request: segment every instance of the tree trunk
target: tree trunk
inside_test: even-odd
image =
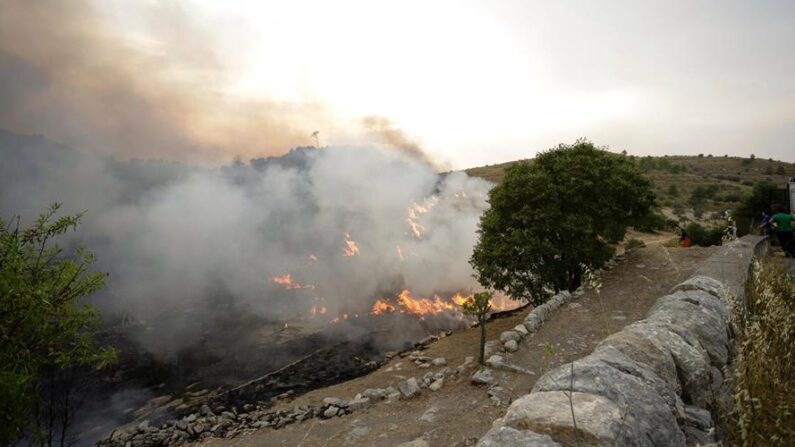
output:
[[[480,317],[481,334],[480,341],[479,362],[482,366],[485,360],[484,357],[485,353],[486,335],[486,320],[485,315]]]

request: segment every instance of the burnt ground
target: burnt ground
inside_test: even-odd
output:
[[[603,274],[599,291],[591,289],[578,299],[562,307],[532,336],[523,341],[518,352],[507,355],[507,361],[531,370],[534,375],[525,375],[496,371],[497,379],[513,398],[526,394],[539,376],[551,368],[588,354],[601,340],[630,323],[644,318],[653,303],[674,285],[688,278],[716,248],[691,247],[687,249],[663,246],[673,236],[669,234],[652,235],[634,234],[630,236],[645,240],[647,247],[628,254],[625,261]],[[504,414],[508,398],[499,406],[489,399],[485,389],[470,385],[467,375],[457,380],[451,376],[440,391],[424,390],[421,396],[412,399],[376,403],[368,409],[328,420],[314,419],[277,429],[266,428],[231,439],[209,439],[195,444],[203,446],[390,446],[420,438],[435,446],[456,446],[471,445],[491,427],[493,421]],[[324,388],[316,389],[290,401],[278,403],[274,409],[284,409],[302,405],[319,405],[324,397],[337,397],[347,399],[368,388],[384,388],[413,376],[419,379],[430,369],[419,369],[406,358],[395,357],[380,368],[365,376]],[[463,363],[466,356],[476,356],[479,333],[479,327],[459,331],[430,345],[423,354],[432,357],[444,357],[453,368]],[[512,316],[490,322],[487,327],[489,340],[497,339],[502,331],[510,329],[522,322],[529,308]],[[442,367],[432,367],[430,371],[438,371]]]

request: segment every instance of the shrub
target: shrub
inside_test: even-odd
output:
[[[686,231],[693,245],[705,246],[720,245],[726,229],[726,226],[718,226],[709,228],[701,225],[699,223],[693,222],[686,226]]]
[[[624,248],[626,252],[631,252],[644,247],[646,246],[644,242],[640,239],[632,238],[627,241]]]
[[[0,445],[13,444],[32,430],[51,444],[58,440],[53,431],[56,421],[70,402],[61,402],[55,398],[53,377],[63,371],[79,367],[103,367],[116,360],[113,348],[101,348],[94,343],[93,335],[102,323],[98,312],[83,301],[84,297],[92,294],[104,285],[105,274],[89,271],[95,257],[89,252],[80,248],[66,252],[56,244],[57,238],[78,225],[81,215],[55,217],[60,205],[55,204],[28,228],[19,228],[19,218],[7,224],[0,218]],[[69,423],[65,414],[62,419],[65,428]]]
[[[646,232],[661,231],[666,229],[667,218],[663,215],[659,213],[653,212],[649,212],[647,216],[634,225],[635,230]]]

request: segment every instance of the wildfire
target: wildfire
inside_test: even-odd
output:
[[[378,315],[382,314],[384,312],[393,312],[397,309],[393,306],[380,300],[376,300],[371,310],[371,314]]]
[[[406,222],[409,224],[410,232],[415,238],[420,238],[425,228],[417,222],[419,215],[426,213],[435,206],[439,199],[437,196],[426,198],[423,206],[416,203],[407,208],[407,217]]]
[[[408,313],[418,315],[422,318],[427,314],[436,315],[445,312],[455,314],[457,318],[463,318],[461,307],[467,301],[472,298],[472,294],[466,295],[457,292],[447,300],[442,299],[438,294],[434,294],[432,298],[420,297],[413,297],[410,290],[403,290],[393,298],[385,298],[381,300],[376,300],[371,309],[370,313],[373,315],[396,312],[403,313]],[[520,303],[502,295],[496,295],[491,302],[492,311],[500,311],[513,309],[519,306]]]
[[[354,241],[350,239],[349,233],[344,233],[344,241],[346,246],[341,248],[344,256],[348,257],[353,256],[359,253],[359,249],[357,245]]]
[[[460,315],[459,303],[467,300],[458,294],[454,295],[449,301],[443,300],[439,295],[435,294],[432,298],[420,297],[417,298],[413,297],[411,291],[406,289],[397,294],[394,300],[394,304],[388,303],[386,298],[383,300],[376,300],[371,309],[370,314],[379,315],[385,312],[395,312],[416,314],[421,316],[429,314],[435,315],[444,312],[448,312]]]
[[[286,274],[279,276],[274,277],[272,280],[274,283],[282,285],[285,289],[289,290],[294,289],[306,289],[315,290],[315,286],[311,284],[302,284],[294,282],[291,277],[291,273],[286,273]]]

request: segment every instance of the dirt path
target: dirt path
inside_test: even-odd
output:
[[[582,297],[563,307],[534,335],[523,341],[519,351],[506,356],[508,361],[533,371],[534,375],[525,375],[496,371],[496,378],[513,398],[526,394],[545,370],[588,354],[603,338],[628,324],[643,318],[653,303],[674,285],[686,279],[714,249],[697,247],[687,249],[663,247],[662,242],[672,239],[672,234],[659,235],[631,235],[645,240],[647,247],[626,255],[625,261],[603,274],[600,291],[588,290]],[[422,395],[409,400],[376,403],[368,409],[328,420],[314,419],[275,430],[267,428],[232,439],[209,439],[198,444],[204,446],[390,446],[420,438],[428,442],[431,447],[472,445],[490,428],[493,421],[504,414],[508,399],[498,406],[488,398],[486,390],[469,384],[470,371],[458,380],[451,376],[439,391],[423,390]],[[313,391],[277,407],[286,408],[308,404],[319,405],[324,397],[348,399],[368,388],[384,388],[413,376],[419,379],[429,371],[437,371],[442,368],[419,369],[409,359],[396,357],[381,368],[366,376],[333,386]],[[466,356],[475,355],[480,330],[476,328],[457,332],[432,344],[423,354],[432,357],[444,357],[452,368],[463,363]],[[500,333],[521,323],[529,309],[508,318],[497,320],[488,324],[488,340],[498,339]]]

